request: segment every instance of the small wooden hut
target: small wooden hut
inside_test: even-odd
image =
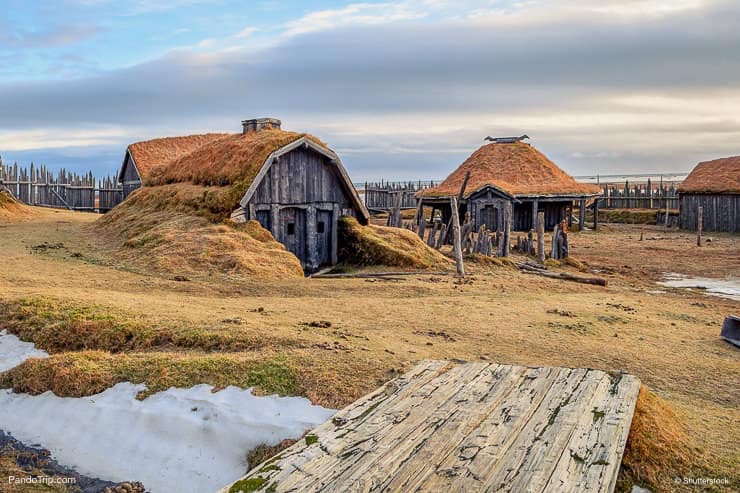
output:
[[[163,166],[174,160],[184,156],[210,142],[223,137],[229,134],[212,133],[210,134],[160,138],[135,143],[128,146],[124,155],[123,162],[118,174],[118,182],[122,186],[124,199],[141,186],[149,177],[153,170]]]
[[[740,156],[736,156],[699,163],[678,188],[680,216],[680,226],[685,229],[696,230],[699,207],[702,207],[702,231],[725,232],[740,232]]]
[[[518,138],[487,139],[493,142],[479,148],[438,186],[421,191],[417,196],[423,205],[440,210],[443,222],[447,221],[451,213],[450,198],[462,196],[460,202],[461,214],[468,212],[476,230],[484,224],[488,230],[505,230],[504,225],[508,222],[512,231],[527,231],[534,228],[538,211],[544,211],[546,229],[551,229],[568,216],[576,200],[584,212],[588,200],[600,194],[599,186],[579,183],[534,147]]]
[[[237,222],[256,220],[301,261],[306,272],[313,272],[326,265],[337,263],[339,217],[353,216],[362,224],[368,224],[369,214],[356,191],[339,157],[328,147],[316,138],[306,134],[283,131],[279,119],[262,118],[242,121],[243,131],[238,134],[214,134],[158,139],[129,146],[120,174],[121,178],[132,177],[130,188],[185,182],[216,187],[231,187],[239,192],[239,206],[230,217]]]

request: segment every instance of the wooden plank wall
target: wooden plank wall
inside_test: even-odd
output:
[[[654,209],[665,209],[667,203],[668,209],[678,209],[678,203],[677,182],[664,182],[654,183],[649,179],[644,183],[631,183],[627,181],[623,183],[608,183],[602,184],[602,196],[599,200],[599,208],[631,208]]]
[[[696,230],[697,226],[698,208],[702,206],[702,230],[708,232],[740,232],[740,194],[681,194],[680,205],[680,227],[684,229]]]
[[[610,493],[614,490],[640,387],[639,379],[629,375],[613,375],[591,369],[539,368],[481,363],[454,364],[443,361],[429,361],[421,363],[410,372],[336,413],[333,417],[277,456],[253,468],[245,478],[258,491],[284,492],[293,491],[317,492],[424,491],[581,492]]]
[[[388,182],[381,180],[381,182],[365,182],[364,187],[365,206],[370,210],[383,211],[388,211],[396,206],[396,194],[401,193],[402,197],[401,209],[413,209],[417,207],[415,195],[417,191],[435,186],[435,182],[431,181],[426,181]]]
[[[13,166],[0,164],[0,182],[19,200],[29,205],[85,211],[104,212],[112,208],[124,199],[115,177],[107,177],[97,180],[91,172],[80,174],[68,171],[63,168],[55,173],[43,165],[38,167],[32,164],[28,167],[19,167],[16,162]]]

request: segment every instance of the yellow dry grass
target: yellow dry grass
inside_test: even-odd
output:
[[[34,214],[34,210],[18,201],[8,192],[0,190],[0,222],[13,222],[29,220]]]
[[[112,257],[133,267],[186,276],[201,276],[216,273],[259,278],[273,278],[278,279],[303,276],[300,261],[256,222],[239,225],[230,222],[214,223],[229,211],[222,203],[223,189],[218,187],[210,188],[185,184],[163,186],[142,188],[97,222],[94,228],[100,248],[108,249]]]
[[[449,267],[450,260],[437,251],[429,247],[415,234],[409,230],[403,229],[372,225],[362,226],[356,219],[349,217],[340,218],[339,229],[339,249],[338,253],[340,261],[347,264],[362,266],[388,266],[406,268],[431,269],[431,268],[442,269]]]
[[[675,413],[667,403],[643,386],[641,387],[623,460],[623,466],[619,480],[622,491],[629,491],[633,484],[649,486],[657,493],[669,493],[675,489],[674,478],[695,476],[699,478],[706,467],[698,450],[691,447],[685,426],[680,422]]]
[[[583,367],[634,374],[661,399],[656,411],[640,412],[646,399],[642,398],[622,480],[645,482],[657,491],[677,473],[729,479],[736,490],[739,483],[740,401],[737,391],[740,368],[737,349],[717,337],[724,315],[737,311],[739,303],[700,292],[665,288],[654,284],[665,271],[713,277],[740,276],[740,236],[714,234],[712,242],[696,248],[695,234],[663,231],[660,227],[607,226],[596,232],[570,233],[571,252],[587,270],[610,280],[607,288],[520,274],[517,270],[468,262],[466,279],[430,274],[380,280],[352,279],[255,279],[247,277],[204,277],[181,283],[157,272],[122,270],[108,250],[98,249],[95,230],[86,227],[96,216],[44,210],[31,222],[3,225],[0,244],[6,262],[0,272],[0,298],[14,302],[39,296],[73,306],[93,306],[104,313],[121,313],[159,328],[181,328],[210,335],[221,320],[240,318],[242,325],[224,323],[216,332],[222,336],[264,338],[265,347],[224,345],[217,351],[202,351],[200,345],[138,346],[135,353],[57,351],[48,365],[74,368],[68,391],[83,392],[72,385],[73,380],[88,382],[91,389],[111,384],[111,373],[118,378],[139,378],[153,386],[237,382],[242,386],[256,360],[289,367],[289,372],[266,373],[266,383],[283,375],[314,402],[339,409],[423,359],[485,360],[506,364]],[[36,392],[65,381],[39,363],[34,372],[13,374],[13,386],[19,388],[32,382]],[[683,470],[670,454],[701,450],[701,457],[688,459],[699,471]],[[41,243],[63,243],[66,248],[34,253],[29,247]],[[673,430],[683,432],[687,441],[672,439]],[[80,337],[99,341],[96,334],[82,331]],[[37,336],[61,340],[39,330]],[[675,491],[691,491],[690,487],[678,485]],[[645,241],[639,241],[641,227],[645,229]]]

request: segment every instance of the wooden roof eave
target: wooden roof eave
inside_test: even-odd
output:
[[[603,194],[599,192],[597,193],[585,193],[563,194],[515,194],[515,198],[522,200],[529,200],[550,201],[566,200],[589,199],[600,196]]]
[[[332,164],[336,167],[345,186],[354,203],[355,206],[360,213],[362,222],[365,224],[369,221],[370,214],[360,198],[351,180],[338,155],[329,149],[316,143],[304,136],[297,140],[274,151],[267,157],[262,166],[247,190],[240,202],[242,207],[247,208],[249,202],[272,165],[277,158],[302,146],[310,148],[329,159]]]

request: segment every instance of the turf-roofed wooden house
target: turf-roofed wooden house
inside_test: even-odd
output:
[[[534,228],[537,211],[544,211],[546,229],[551,229],[566,217],[566,213],[576,201],[585,207],[586,202],[599,194],[599,188],[593,185],[579,183],[534,147],[518,138],[488,139],[493,141],[477,150],[442,182],[438,186],[421,191],[418,196],[424,206],[441,210],[443,223],[451,216],[450,197],[457,197],[465,184],[460,204],[461,214],[468,212],[476,230],[484,224],[488,230],[503,229],[505,222],[510,221],[510,230],[525,231]]]
[[[697,230],[698,210],[702,207],[702,227],[703,231],[726,232],[740,232],[740,156],[736,156],[699,163],[678,187],[681,228]]]
[[[209,134],[175,137],[159,138],[132,144],[127,147],[118,176],[118,181],[122,186],[124,199],[141,186],[149,177],[153,170],[163,166],[176,159],[188,154],[198,148],[214,140],[227,136],[229,134],[213,133]]]
[[[312,272],[337,262],[338,240],[338,222],[341,216],[353,216],[362,224],[367,224],[369,215],[337,154],[317,138],[307,134],[281,130],[279,120],[267,118],[242,121],[243,131],[239,134],[214,134],[177,138],[158,139],[129,146],[120,175],[124,181],[130,165],[138,158],[140,148],[146,148],[149,156],[157,156],[145,162],[152,164],[142,172],[136,160],[137,171],[144,185],[161,185],[181,182],[222,189],[222,196],[233,197],[234,208],[231,219],[237,222],[256,220],[301,261],[305,271]]]

